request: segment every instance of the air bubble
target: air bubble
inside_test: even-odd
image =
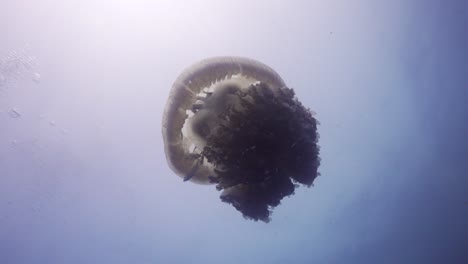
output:
[[[27,55],[28,47],[25,47],[18,50],[11,51],[6,57],[0,58],[0,87],[3,86],[9,87],[9,86],[17,81],[22,80],[26,80],[32,78],[33,81],[37,82],[40,78],[40,74],[36,70],[36,61],[34,57]]]

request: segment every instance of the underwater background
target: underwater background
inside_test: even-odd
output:
[[[373,263],[468,263],[468,2],[463,0],[435,1],[374,0],[340,1],[242,1],[146,1],[142,0],[62,1],[5,0],[0,2],[0,263]],[[245,56],[261,61],[276,70],[305,106],[314,111],[319,122],[320,174],[311,188],[301,187],[275,209],[269,224],[243,219],[240,213],[221,201],[215,187],[184,182],[168,168],[164,154],[161,130],[162,112],[172,84],[183,69],[199,60],[213,56]]]

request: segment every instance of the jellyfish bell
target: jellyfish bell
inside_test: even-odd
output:
[[[229,101],[229,94],[233,94],[233,89],[246,89],[250,85],[258,81],[267,83],[273,89],[277,90],[285,87],[283,80],[275,71],[266,65],[252,59],[236,57],[214,57],[197,63],[188,68],[177,78],[172,87],[165,109],[163,117],[163,136],[167,161],[171,169],[178,175],[183,178],[187,176],[198,162],[198,158],[190,149],[193,144],[204,145],[199,133],[191,133],[183,134],[182,129],[188,118],[188,113],[200,99],[197,95],[211,93],[206,100],[205,107],[188,123],[209,125],[210,121],[215,122],[211,117],[218,111],[225,100]],[[204,163],[192,177],[190,181],[197,183],[210,183],[209,177],[213,172],[210,166]],[[202,120],[207,122],[193,122],[196,120]],[[188,128],[192,131],[193,125]]]
[[[174,83],[165,107],[162,128],[166,156],[169,167],[179,176],[186,181],[202,184],[216,184],[217,190],[223,190],[221,197],[223,201],[231,204],[247,218],[268,222],[271,209],[276,206],[283,197],[293,194],[297,182],[310,186],[317,175],[317,168],[319,164],[316,127],[317,122],[308,109],[304,108],[278,74],[265,64],[251,59],[238,57],[215,57],[198,62],[181,73]]]

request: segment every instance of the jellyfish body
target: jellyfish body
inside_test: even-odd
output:
[[[304,108],[278,74],[265,64],[248,58],[232,57],[216,57],[204,60],[188,68],[178,77],[173,86],[163,116],[163,136],[167,161],[171,169],[184,180],[202,184],[216,184],[217,190],[222,190],[221,199],[231,204],[247,218],[268,222],[272,208],[278,205],[283,197],[293,194],[298,182],[310,186],[317,175],[319,163],[316,126],[317,122],[308,109]]]

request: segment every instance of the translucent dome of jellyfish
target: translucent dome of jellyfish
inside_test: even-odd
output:
[[[287,87],[281,77],[270,67],[253,59],[238,57],[216,57],[203,60],[184,70],[173,84],[164,112],[162,128],[166,156],[169,167],[185,181],[201,184],[215,184],[218,191],[222,191],[220,197],[222,201],[230,204],[243,214],[244,218],[269,222],[272,211],[284,197],[294,194],[294,190],[301,185],[310,187],[317,176],[320,162],[318,141],[317,122],[311,111],[300,103],[293,90]]]

